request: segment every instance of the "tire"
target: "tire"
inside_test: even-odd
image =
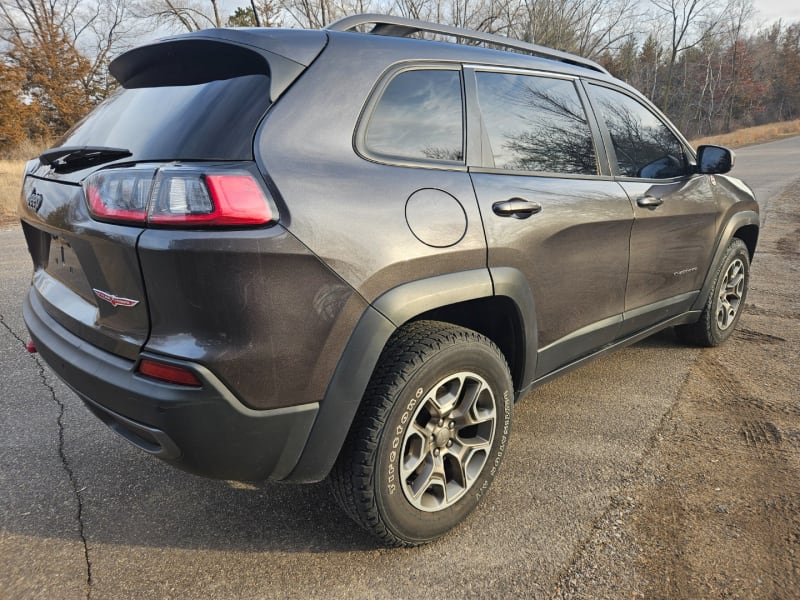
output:
[[[750,262],[748,248],[741,239],[734,238],[730,242],[715,273],[713,283],[699,320],[695,323],[676,327],[676,332],[682,341],[695,345],[707,347],[715,347],[722,343],[731,335],[737,324],[743,310],[749,283]]]
[[[345,443],[329,478],[335,498],[351,518],[384,544],[390,546],[416,546],[436,539],[465,519],[485,494],[506,451],[513,408],[513,386],[504,356],[491,341],[474,331],[434,321],[419,321],[404,326],[395,332],[382,353]]]

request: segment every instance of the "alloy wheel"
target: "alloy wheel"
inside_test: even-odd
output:
[[[459,372],[442,379],[427,392],[416,409],[403,438],[400,465],[401,486],[408,501],[417,509],[430,512],[442,510],[456,503],[472,486],[479,477],[491,451],[496,429],[497,405],[493,391],[483,377],[471,372]]]
[[[745,267],[743,262],[740,258],[736,258],[728,267],[720,286],[716,316],[717,324],[720,330],[726,330],[734,322],[739,309],[744,294],[745,278]]]

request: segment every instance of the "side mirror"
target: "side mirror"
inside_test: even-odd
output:
[[[709,145],[701,145],[697,150],[698,172],[702,174],[723,174],[728,172],[732,169],[735,159],[735,154],[730,150],[724,147]]]

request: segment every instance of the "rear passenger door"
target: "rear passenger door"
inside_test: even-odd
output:
[[[587,89],[609,149],[612,168],[620,184],[630,198],[635,213],[631,239],[630,267],[625,302],[625,321],[621,335],[632,333],[690,309],[703,283],[713,249],[719,210],[711,188],[715,183],[714,178],[696,174],[689,149],[658,114],[639,99],[619,89],[599,84],[588,84]]]
[[[493,273],[504,267],[520,272],[533,294],[538,332],[537,378],[615,339],[622,321],[628,265],[629,240],[633,214],[627,196],[603,166],[595,123],[587,118],[585,94],[575,78],[545,73],[477,67],[465,68],[465,83],[468,101],[468,165],[486,231],[488,247],[488,264]]]

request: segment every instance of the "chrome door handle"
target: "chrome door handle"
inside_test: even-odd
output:
[[[526,200],[522,198],[511,198],[511,199],[494,203],[492,206],[493,212],[499,216],[512,217],[520,219],[524,219],[538,213],[542,210],[542,206],[538,203]]]
[[[663,199],[648,195],[646,195],[637,199],[637,205],[644,208],[654,209],[659,206],[663,203]]]

